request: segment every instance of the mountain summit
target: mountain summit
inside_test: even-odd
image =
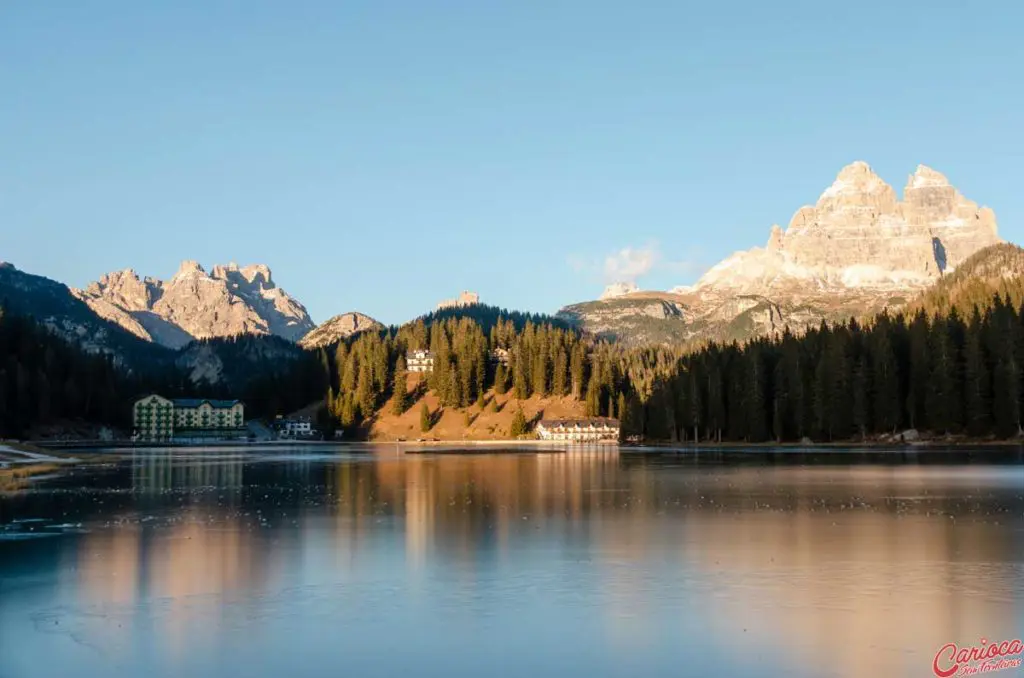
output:
[[[909,178],[901,201],[894,189],[861,160],[844,167],[816,201],[797,210],[785,229],[773,225],[765,246],[737,252],[715,265],[692,286],[678,287],[662,296],[682,311],[665,316],[661,325],[645,319],[643,340],[743,339],[789,327],[796,330],[825,319],[842,318],[899,306],[983,248],[1000,243],[994,211],[964,198],[941,173],[921,164]],[[642,299],[636,293],[568,307],[562,311],[598,333],[629,340],[630,313],[648,315],[652,294],[645,292]]]
[[[784,231],[774,226],[765,248],[756,248],[734,254],[709,270],[692,288],[695,292],[758,293],[794,288],[847,290],[880,289],[906,290],[924,287],[983,247],[1000,242],[993,210],[979,206],[960,195],[940,173],[922,165],[909,179],[901,202],[893,188],[878,177],[866,163],[858,161],[844,167],[814,205],[799,208]]]
[[[71,291],[102,317],[118,324],[139,337],[173,348],[181,347],[194,339],[250,334],[271,334],[296,342],[313,328],[314,324],[303,306],[274,284],[269,266],[258,264],[240,267],[234,263],[214,266],[209,274],[196,261],[184,261],[170,281],[139,277],[134,270],[127,269],[105,275],[82,290]]]

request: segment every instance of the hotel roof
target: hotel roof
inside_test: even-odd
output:
[[[172,400],[175,407],[192,408],[198,407],[203,403],[209,403],[214,409],[228,409],[241,402],[237,400],[199,399],[182,398]]]
[[[589,418],[569,419],[551,419],[541,420],[538,424],[546,428],[552,428],[560,426],[565,427],[572,427],[577,426],[581,427],[590,426],[600,426],[619,427],[620,423],[618,419],[603,417],[593,417]]]

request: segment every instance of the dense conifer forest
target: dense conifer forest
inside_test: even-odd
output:
[[[126,373],[108,357],[84,354],[23,316],[0,314],[0,434],[19,437],[36,425],[67,419],[126,426],[132,400],[145,392],[242,398],[249,416],[273,417],[322,400],[320,425],[357,433],[382,407],[399,414],[416,405],[421,393],[406,391],[406,351],[423,348],[434,352],[435,368],[421,387],[433,390],[444,407],[484,407],[489,388],[522,400],[533,395],[570,397],[583,401],[587,415],[621,418],[624,435],[664,441],[829,441],[858,440],[913,428],[934,433],[1006,438],[1020,433],[1024,362],[1024,313],[1013,283],[1001,282],[1003,293],[981,299],[977,288],[959,286],[956,298],[940,294],[916,305],[912,315],[882,315],[863,323],[854,320],[741,344],[710,344],[694,352],[675,347],[630,348],[594,340],[551,318],[469,309],[433,314],[399,328],[363,333],[327,348],[308,351],[275,345],[281,340],[245,337],[200,343],[221,356],[228,379],[216,384],[193,384],[182,369]],[[508,365],[493,358],[494,349],[507,351]],[[969,313],[960,310],[965,298],[972,304]]]
[[[113,425],[123,425],[128,423],[131,394],[144,388],[144,384],[117,367],[108,356],[89,355],[52,334],[29,318],[8,313],[0,306],[0,437],[22,437],[35,426],[61,420],[80,420]]]
[[[445,406],[464,407],[479,401],[488,388],[522,399],[533,395],[570,395],[585,402],[587,414],[621,418],[625,434],[652,440],[691,441],[822,441],[855,440],[915,428],[939,434],[1008,437],[1019,433],[1024,353],[1024,311],[997,295],[965,319],[955,307],[943,315],[928,316],[923,308],[910,316],[881,314],[867,323],[824,324],[799,336],[790,333],[746,343],[711,344],[691,354],[670,346],[628,349],[605,343],[593,343],[570,329],[527,321],[521,330],[500,318],[486,335],[478,323],[465,317],[406,326],[393,333],[363,335],[320,357],[329,375],[328,411],[342,427],[355,427],[391,399],[393,411],[402,412],[414,395],[404,393],[404,356],[406,349],[429,348],[435,354],[435,369],[426,382]],[[487,359],[494,347],[509,350],[509,367]]]
[[[186,370],[167,360],[117,362],[109,355],[84,352],[26,316],[8,312],[0,305],[0,438],[26,438],[40,427],[55,424],[73,427],[77,424],[104,425],[127,432],[131,428],[131,406],[136,398],[149,393],[159,393],[168,397],[198,397],[241,398],[246,404],[249,417],[272,417],[277,413],[294,411],[320,398],[327,388],[326,375],[314,354],[299,350],[291,343],[275,337],[239,337],[195,342],[188,350],[207,348],[222,360],[225,379],[219,384],[193,383]]]

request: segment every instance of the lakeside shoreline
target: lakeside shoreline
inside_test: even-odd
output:
[[[684,442],[657,441],[624,443],[605,441],[583,443],[534,439],[464,439],[460,438],[421,440],[302,440],[290,439],[254,441],[227,440],[221,441],[142,443],[136,441],[116,440],[31,441],[3,443],[41,454],[60,456],[60,450],[81,451],[111,449],[193,449],[217,447],[232,448],[269,448],[374,446],[433,447],[443,446],[488,447],[559,448],[656,449],[672,450],[727,449],[733,448],[752,449],[809,449],[832,448],[842,449],[859,448],[867,449],[888,448],[908,449],[946,447],[968,448],[975,447],[1024,447],[1024,439],[978,439],[958,438],[926,438],[910,441],[889,440],[773,442],[718,441]]]

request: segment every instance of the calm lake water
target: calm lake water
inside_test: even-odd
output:
[[[965,645],[1024,636],[1024,457],[1017,448],[966,453],[748,452],[583,451],[560,453],[402,455],[392,448],[319,448],[270,451],[168,450],[113,454],[108,465],[81,467],[0,496],[0,678],[126,677],[485,676],[710,676],[873,677],[930,676],[934,653],[948,641]]]

